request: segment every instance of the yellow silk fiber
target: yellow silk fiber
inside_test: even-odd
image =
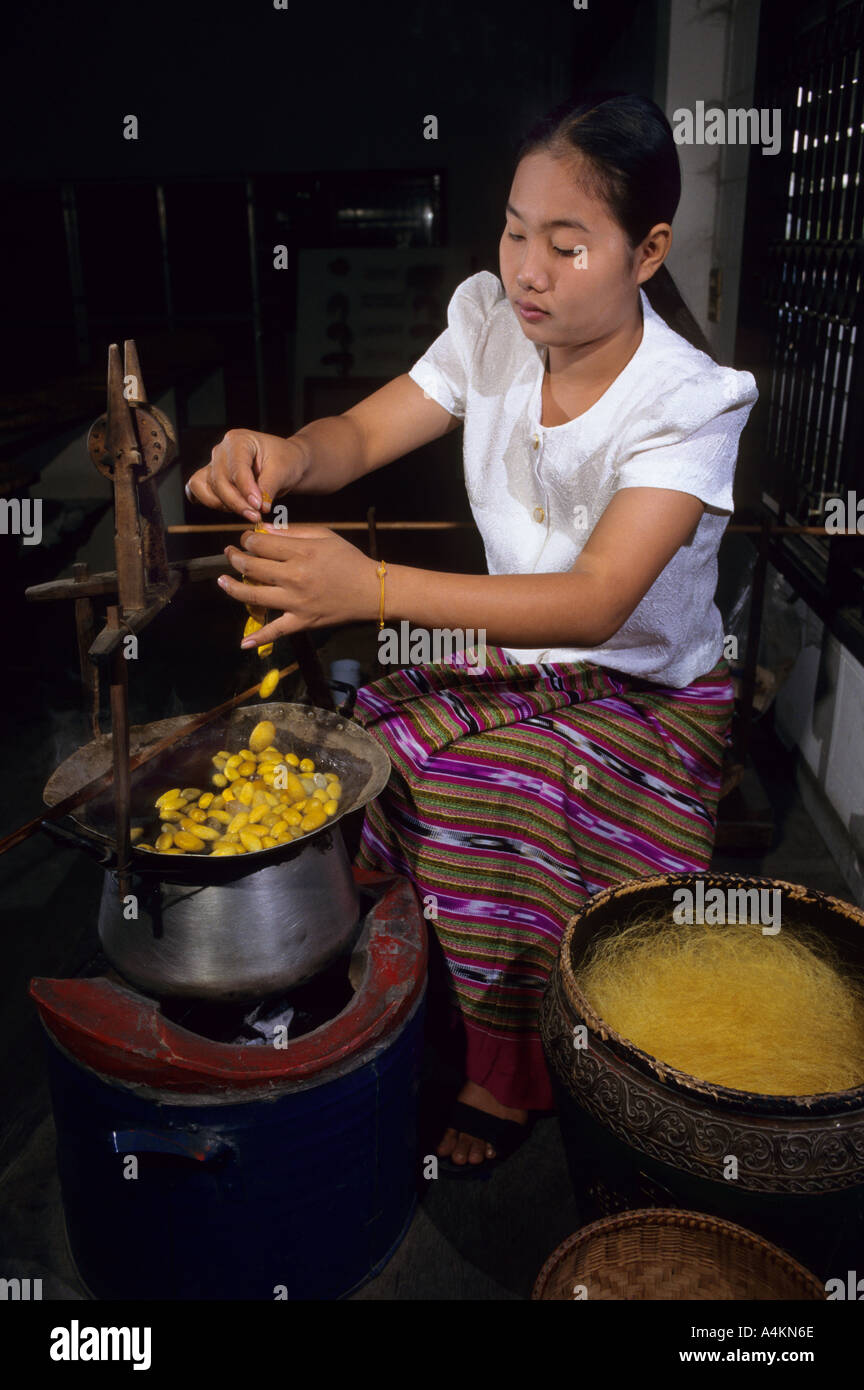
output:
[[[840,962],[825,936],[804,929],[783,927],[776,935],[764,935],[758,925],[679,924],[665,913],[643,916],[593,946],[577,974],[578,983],[596,1013],[625,1038],[649,1055],[698,1079],[738,1089],[774,1095],[812,1095],[851,1088],[864,1083],[864,986]]]

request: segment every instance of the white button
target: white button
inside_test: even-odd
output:
[[[534,508],[533,514],[534,518],[538,523],[542,523],[545,519],[545,510],[539,506]]]

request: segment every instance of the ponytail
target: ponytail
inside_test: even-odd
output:
[[[669,270],[664,263],[642,287],[652,307],[670,328],[699,350],[705,353],[714,361],[718,361],[714,351],[682,296]]]

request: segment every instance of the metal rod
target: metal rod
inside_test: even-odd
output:
[[[161,255],[163,288],[166,323],[171,332],[174,328],[174,316],[167,228],[167,215],[164,186],[159,182],[156,187],[157,214],[158,218]]]
[[[130,829],[130,791],[128,693],[126,659],[121,644],[115,650],[112,662],[110,701],[112,732],[112,753],[118,888],[121,901],[126,897],[130,887],[129,878],[131,862]],[[107,627],[118,632],[121,625],[120,608],[116,605],[107,607]]]
[[[259,427],[266,432],[268,419],[263,348],[263,336],[261,310],[254,183],[252,178],[246,178],[246,198],[252,304],[252,312]]]
[[[98,737],[101,732],[99,717],[99,676],[98,667],[90,661],[88,652],[95,638],[95,620],[93,603],[89,595],[75,598],[75,616],[76,632],[79,656],[79,669],[85,696],[85,703],[94,736]],[[89,576],[89,568],[86,562],[78,562],[73,565],[73,576],[76,581],[83,581]]]
[[[71,293],[78,365],[85,366],[90,365],[91,357],[86,299],[81,258],[77,209],[74,187],[71,183],[63,183],[61,187],[62,210],[67,251],[67,260]]]
[[[476,529],[475,522],[445,521],[426,522],[420,521],[395,521],[387,522],[375,521],[376,530],[403,531],[438,531],[464,529]],[[165,531],[172,534],[181,534],[241,532],[249,529],[251,523],[227,523],[169,525]],[[785,525],[770,527],[771,534],[808,534],[825,536],[831,538],[861,536],[861,531],[829,531],[823,526]],[[336,531],[369,531],[369,521],[322,521],[314,523]],[[761,534],[763,528],[758,524],[743,523],[727,525],[726,533],[747,534]]]

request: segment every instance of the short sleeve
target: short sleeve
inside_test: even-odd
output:
[[[409,371],[409,376],[432,398],[451,414],[461,419],[465,414],[468,387],[473,359],[492,307],[504,295],[500,281],[491,272],[480,272],[460,284],[455,291],[448,306],[448,326]]]
[[[690,493],[712,507],[731,514],[734,510],[733,485],[740,437],[758,393],[752,374],[718,366],[714,371],[686,378],[639,411],[638,441],[623,449],[617,468],[617,487],[657,487]]]

